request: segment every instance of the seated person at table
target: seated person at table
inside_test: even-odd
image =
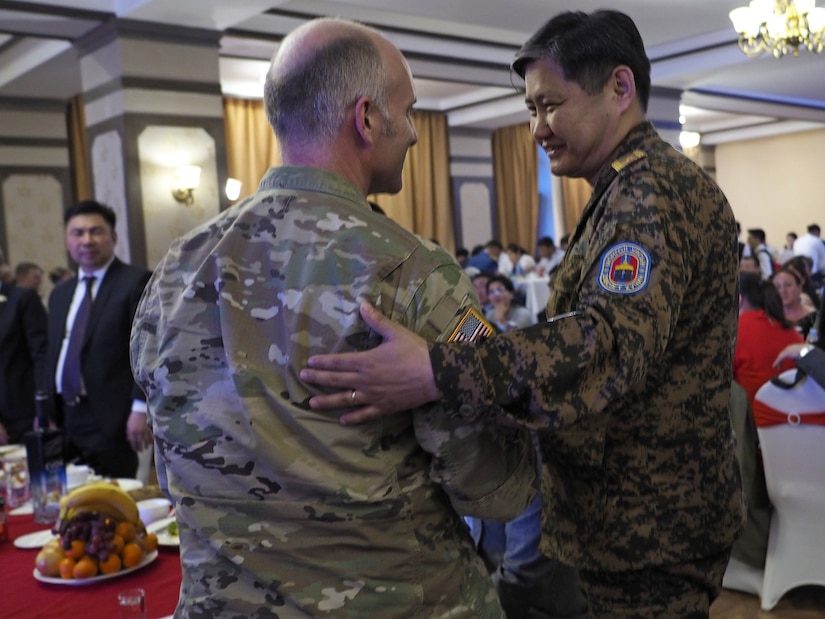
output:
[[[795,256],[782,265],[797,273],[800,277],[802,281],[802,291],[800,298],[803,305],[812,306],[819,312],[821,305],[818,290],[813,281],[812,274],[812,262],[810,258],[806,256]]]
[[[518,244],[512,243],[507,246],[507,253],[513,266],[510,275],[520,277],[525,276],[535,271],[536,267],[535,260],[522,248]]]
[[[781,298],[771,282],[763,280],[760,273],[740,273],[738,334],[733,363],[733,384],[730,403],[730,414],[737,441],[737,452],[747,506],[747,520],[745,529],[733,546],[732,557],[757,569],[764,566],[771,512],[761,460],[758,454],[758,438],[752,413],[755,394],[760,387],[783,370],[793,368],[793,362],[787,360],[780,369],[773,366],[775,358],[787,345],[801,342],[802,338],[785,318]]]
[[[552,237],[546,236],[539,239],[537,243],[538,259],[536,267],[536,271],[539,276],[546,276],[552,273],[557,268],[564,256],[565,252],[562,248],[556,247]]]
[[[308,409],[307,400],[321,391],[299,379],[298,370],[318,352],[364,350],[379,343],[358,314],[359,300],[372,299],[389,315],[429,339],[472,341],[487,328],[476,316],[474,290],[452,255],[368,209],[366,194],[400,191],[404,157],[417,138],[409,112],[416,98],[409,67],[398,49],[375,30],[342,19],[320,19],[307,22],[283,39],[265,80],[265,105],[285,163],[268,171],[253,195],[177,240],[158,266],[139,307],[132,332],[132,360],[138,382],[146,391],[156,439],[158,484],[175,503],[183,581],[176,617],[334,618],[449,617],[453,619],[502,619],[493,585],[459,514],[498,519],[515,518],[536,495],[535,451],[527,433],[448,416],[440,403],[356,428],[341,426],[337,416]],[[357,407],[359,394],[353,389],[349,403]]]
[[[514,302],[515,289],[511,280],[504,276],[498,275],[489,279],[487,286],[487,295],[493,308],[486,312],[485,318],[497,327],[501,332],[519,329],[535,324],[535,319],[525,307]]]
[[[778,292],[782,300],[785,318],[791,323],[802,336],[806,338],[811,327],[815,324],[817,312],[813,305],[802,303],[802,291],[803,280],[801,275],[794,269],[785,265],[772,276],[771,280]]]
[[[786,369],[794,367],[791,361],[779,368],[774,367],[773,363],[779,353],[788,345],[801,342],[803,339],[784,315],[783,303],[779,293],[771,282],[762,280],[760,275],[749,273],[740,273],[738,334],[733,363],[733,377],[745,390],[751,405],[758,389],[766,382]]]

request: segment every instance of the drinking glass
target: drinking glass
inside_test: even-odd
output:
[[[119,615],[119,619],[146,619],[145,604],[145,591],[139,587],[118,592]]]
[[[6,501],[8,509],[11,510],[21,506],[30,499],[30,488],[27,459],[25,449],[6,454],[3,460],[3,466],[5,475],[6,493]]]

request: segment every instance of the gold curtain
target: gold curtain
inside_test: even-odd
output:
[[[229,177],[236,178],[242,182],[241,198],[255,192],[262,177],[269,168],[281,165],[281,155],[274,133],[265,115],[263,100],[223,98],[223,106],[227,148],[227,168]]]
[[[572,233],[576,226],[592,193],[592,188],[588,182],[581,178],[576,178],[562,177],[561,179],[564,226],[566,233]]]
[[[450,185],[448,133],[446,116],[442,113],[434,112],[414,111],[412,116],[419,138],[418,143],[409,150],[403,172],[403,189],[397,194],[380,194],[368,196],[370,200],[381,206],[389,217],[402,226],[426,238],[433,238],[450,253],[454,253],[455,241],[452,196]]]
[[[77,95],[70,100],[67,111],[67,130],[69,142],[69,148],[70,164],[72,172],[72,186],[75,202],[92,198],[91,183],[86,136],[85,113],[84,103],[82,95]]]
[[[493,134],[493,157],[496,194],[498,230],[498,238],[505,246],[510,243],[517,243],[532,255],[536,247],[539,209],[538,176],[538,159],[537,146],[531,135],[527,123],[495,130]]]

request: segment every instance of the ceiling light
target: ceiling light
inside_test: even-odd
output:
[[[700,143],[701,139],[701,134],[697,132],[691,131],[681,131],[679,137],[680,146],[684,149],[689,149],[697,147]]]
[[[739,7],[728,13],[734,28],[739,35],[738,45],[743,52],[750,57],[755,57],[767,50],[777,59],[789,53],[798,56],[800,46],[814,53],[822,53],[825,40],[825,9],[815,7],[815,0],[751,0],[748,6]]]

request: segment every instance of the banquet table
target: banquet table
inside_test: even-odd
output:
[[[0,543],[0,616],[12,619],[38,619],[71,618],[110,619],[118,617],[118,606],[117,595],[122,590],[139,587],[146,591],[146,619],[155,619],[171,616],[177,604],[181,579],[179,555],[176,547],[159,546],[157,559],[136,571],[100,582],[86,585],[71,585],[44,583],[36,580],[33,574],[35,559],[39,549],[21,549],[13,546],[13,540],[26,534],[46,529],[48,525],[35,523],[32,515],[8,516],[9,541]]]

